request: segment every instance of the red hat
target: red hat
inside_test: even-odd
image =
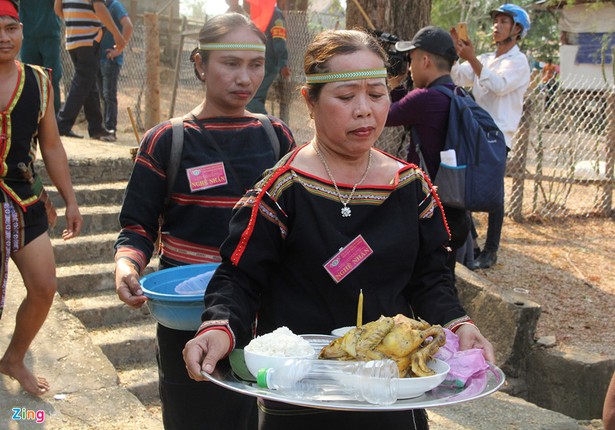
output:
[[[14,18],[17,20],[19,20],[17,5],[13,2],[9,0],[0,0],[0,16],[9,16]]]

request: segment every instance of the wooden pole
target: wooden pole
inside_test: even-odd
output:
[[[359,4],[358,0],[353,0],[353,1],[355,5],[358,9],[360,13],[363,17],[371,30],[375,30],[375,26],[374,25],[365,11],[361,5]]]
[[[127,107],[127,110],[129,118],[131,122],[132,127],[135,137],[137,145],[139,145],[141,140],[139,134],[135,119],[134,118],[131,107]]]
[[[522,221],[522,215],[524,192],[524,187],[528,146],[529,148],[531,126],[534,101],[534,97],[531,95],[525,98],[523,114],[520,124],[520,129],[517,133],[517,138],[514,144],[513,156],[507,165],[507,175],[512,176],[512,186],[510,200],[509,215],[517,222]]]
[[[133,163],[136,159],[140,143],[140,138],[135,119],[134,118],[131,107],[127,107],[127,110],[128,114],[136,140],[138,146],[130,148],[130,152]]]
[[[151,13],[144,13],[145,33],[145,38],[146,78],[145,105],[145,129],[151,128],[160,122],[160,71],[159,73],[160,57],[159,28],[158,15]]]
[[[171,34],[173,30],[174,12],[174,8],[170,7],[172,8],[169,8],[169,14],[167,32],[168,30],[169,35]]]
[[[129,9],[129,17],[133,24],[137,22],[138,6],[138,0],[130,0]]]
[[[181,67],[181,63],[183,50],[185,39],[185,32],[187,25],[187,18],[183,15],[182,20],[180,38],[178,48],[175,65],[173,89],[169,111],[169,118],[172,118],[174,115],[178,87]]]
[[[173,34],[175,29],[174,26],[174,8],[170,7],[168,10],[168,20],[166,32],[166,40],[164,52],[165,57],[167,56],[171,56],[173,52]]]
[[[615,216],[615,212],[613,209],[612,192],[613,194],[613,181],[615,170],[615,86],[611,86],[610,91],[605,92],[607,104],[606,113],[607,111],[606,146],[606,161],[605,176],[607,180],[605,183],[603,190],[603,203],[606,216],[612,217]]]

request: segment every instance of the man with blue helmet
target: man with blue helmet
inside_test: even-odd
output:
[[[466,61],[454,66],[451,74],[455,83],[462,86],[472,86],[472,92],[478,104],[488,111],[504,134],[508,150],[512,149],[512,142],[514,134],[517,129],[522,115],[524,95],[529,85],[530,77],[530,67],[526,56],[519,49],[517,42],[525,37],[531,25],[529,16],[523,8],[513,4],[503,4],[490,13],[493,23],[493,40],[496,46],[495,52],[485,53],[477,56],[471,40],[461,40],[453,28],[451,32],[459,57]],[[489,213],[487,236],[483,251],[477,257],[472,268],[488,268],[496,263],[505,210],[503,206]]]

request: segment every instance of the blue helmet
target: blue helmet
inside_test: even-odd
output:
[[[507,3],[502,5],[495,9],[490,12],[490,15],[492,19],[498,14],[505,14],[509,16],[513,19],[513,24],[518,24],[521,26],[522,30],[520,34],[520,38],[524,38],[529,30],[531,26],[530,18],[527,12],[522,8],[514,4]]]

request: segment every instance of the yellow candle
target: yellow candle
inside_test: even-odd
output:
[[[361,327],[362,325],[363,304],[363,297],[362,288],[360,291],[358,303],[357,314],[357,327]]]

